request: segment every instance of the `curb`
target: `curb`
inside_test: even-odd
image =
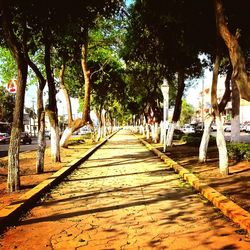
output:
[[[43,195],[59,183],[63,179],[77,168],[81,164],[87,159],[99,148],[107,142],[110,138],[116,134],[119,130],[113,133],[101,142],[96,145],[88,150],[81,156],[80,156],[75,160],[71,161],[70,163],[63,167],[55,173],[30,190],[25,193],[17,200],[6,206],[0,210],[0,235],[8,226],[13,225],[17,222],[20,215],[26,212],[33,206],[34,202],[38,201],[41,197]]]
[[[206,198],[215,206],[222,211],[223,214],[228,217],[234,222],[240,225],[240,227],[246,230],[249,235],[250,233],[250,213],[245,210],[235,203],[217,191],[204,182],[200,181],[197,176],[191,173],[185,168],[183,167],[147,142],[140,138],[134,134],[135,137],[140,140],[142,144],[143,144],[163,161],[164,161],[167,166],[171,168],[177,173],[193,187],[198,191]]]

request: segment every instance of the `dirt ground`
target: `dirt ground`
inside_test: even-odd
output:
[[[60,154],[61,154],[61,163],[52,163],[50,155],[50,148],[46,148],[45,156],[44,173],[40,174],[36,174],[36,151],[25,152],[20,154],[20,174],[21,190],[18,192],[8,193],[6,189],[7,183],[7,168],[8,156],[0,158],[0,209],[14,201],[30,189],[34,187],[57,171],[62,167],[73,160],[79,155],[81,155],[91,147],[94,146],[91,140],[85,140],[85,142],[72,145],[67,148],[61,148]]]
[[[250,213],[250,162],[240,162],[236,164],[230,163],[229,174],[227,177],[223,176],[219,173],[218,160],[218,152],[216,146],[209,147],[208,152],[207,163],[198,163],[198,147],[194,147],[185,145],[175,145],[174,147],[168,148],[166,154],[173,159],[196,175],[202,180],[206,181],[209,185],[228,197]],[[50,157],[50,149],[46,149],[45,164],[45,172],[42,174],[35,174],[36,151],[29,152],[20,154],[21,191],[13,193],[7,193],[6,189],[7,175],[7,157],[0,158],[0,209],[15,200],[28,190],[41,182],[72,160],[78,155],[82,154],[92,146],[93,146],[90,141],[83,144],[78,144],[71,146],[67,149],[62,149],[61,152],[62,163],[52,163]],[[161,145],[157,144],[155,146],[159,149],[161,149]]]

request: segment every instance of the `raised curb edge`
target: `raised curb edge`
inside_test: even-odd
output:
[[[87,159],[99,148],[107,142],[110,138],[116,134],[119,130],[113,133],[106,138],[101,142],[92,147],[83,154],[60,169],[55,173],[46,179],[30,190],[25,193],[17,200],[6,206],[0,210],[0,235],[8,226],[13,225],[17,222],[20,216],[29,210],[32,205],[37,201],[47,192],[59,183],[63,179],[73,171],[81,164]]]
[[[217,191],[213,188],[212,188],[207,184],[198,179],[198,177],[193,174],[188,170],[180,165],[176,162],[160,151],[144,140],[140,138],[135,134],[133,135],[151,151],[161,159],[167,166],[171,168],[177,173],[185,180],[194,188],[198,191],[206,198],[215,206],[220,209],[223,214],[228,217],[234,222],[240,225],[240,227],[246,230],[249,235],[250,233],[250,213],[245,210],[235,203]]]

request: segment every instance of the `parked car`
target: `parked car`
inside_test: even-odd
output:
[[[245,127],[245,131],[248,133],[250,133],[250,123],[248,123]]]
[[[48,138],[50,141],[51,137],[51,132],[49,131],[45,131],[45,138]]]
[[[10,141],[10,137],[8,133],[0,133],[0,143],[4,143],[4,144]]]
[[[211,127],[211,131],[217,131],[217,127],[215,122],[213,123],[212,123]]]
[[[224,123],[223,127],[225,132],[231,132],[231,123]]]
[[[202,123],[197,123],[194,127],[195,131],[198,132],[203,132],[204,128],[204,124]]]
[[[31,144],[32,143],[32,139],[28,133],[24,132],[22,132],[21,135],[21,141],[19,141],[23,144],[27,144],[27,143]]]
[[[91,133],[91,129],[90,126],[87,125],[83,126],[81,129],[80,127],[79,134],[79,135],[83,135],[89,133]]]
[[[184,134],[191,133],[195,133],[195,129],[194,128],[191,124],[186,124],[182,127],[181,131],[182,129],[182,132],[186,133]]]

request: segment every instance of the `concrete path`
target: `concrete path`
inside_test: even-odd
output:
[[[23,249],[27,250],[52,249],[64,250],[71,249],[178,249],[250,249],[250,243],[241,235],[236,233],[237,229],[231,222],[226,219],[198,194],[193,191],[189,186],[180,180],[176,174],[166,168],[166,165],[150,152],[132,135],[125,131],[120,131],[95,153],[70,176],[43,200],[14,228],[9,229],[0,240],[0,249]]]

